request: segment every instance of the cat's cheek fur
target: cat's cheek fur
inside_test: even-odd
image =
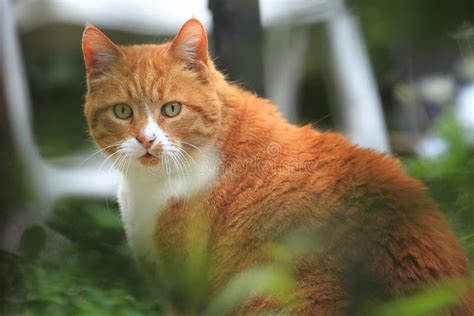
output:
[[[144,168],[132,168],[127,176],[122,177],[119,185],[118,196],[122,220],[124,224],[128,241],[138,262],[143,263],[156,261],[157,252],[155,242],[153,237],[156,229],[158,216],[166,209],[169,200],[175,198],[189,199],[194,196],[210,189],[216,181],[220,166],[219,154],[213,147],[203,151],[195,158],[196,163],[192,165],[186,175],[176,174],[168,176],[163,172],[154,172],[150,169]]]

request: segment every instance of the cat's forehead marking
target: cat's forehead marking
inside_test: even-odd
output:
[[[135,65],[131,69],[127,76],[128,81],[127,88],[127,94],[134,99],[146,99],[151,100],[154,102],[158,102],[163,99],[163,94],[165,90],[165,84],[164,80],[165,76],[165,72],[156,61],[142,59],[135,62]]]

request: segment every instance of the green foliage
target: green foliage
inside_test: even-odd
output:
[[[53,216],[48,225],[74,242],[65,244],[64,249],[57,250],[59,254],[50,254],[44,247],[46,235],[45,230],[37,225],[26,230],[22,238],[22,260],[19,267],[17,287],[9,298],[6,311],[7,315],[138,315],[158,314],[161,312],[159,297],[148,288],[145,280],[132,261],[115,206],[111,207],[97,202],[73,201],[62,201],[56,208]]]
[[[42,262],[36,265],[28,264],[21,267],[22,286],[21,291],[11,302],[11,312],[23,315],[142,315],[154,310],[152,301],[140,301],[130,294],[127,288],[122,287],[113,280],[108,280],[82,266],[83,261],[82,256],[90,256],[91,254],[80,252],[75,254],[70,253],[63,257],[55,260]]]
[[[396,316],[401,315],[406,316],[435,315],[448,309],[459,302],[460,298],[465,294],[468,287],[466,280],[453,279],[452,280],[440,282],[434,286],[426,289],[409,297],[400,298],[388,303],[366,310],[358,315],[371,316]]]
[[[246,270],[237,275],[217,296],[210,306],[207,315],[224,315],[229,313],[235,308],[249,299],[267,296],[279,296],[283,303],[285,296],[289,296],[294,291],[295,283],[292,273],[286,267],[271,264]]]
[[[454,119],[450,117],[443,117],[436,124],[435,129],[438,133],[449,145],[448,150],[440,156],[435,158],[414,158],[406,160],[406,165],[410,174],[417,178],[422,180],[428,187],[430,195],[437,201],[441,208],[447,215],[454,229],[461,238],[462,244],[468,253],[472,262],[474,260],[474,154],[466,141],[466,137],[462,129]]]

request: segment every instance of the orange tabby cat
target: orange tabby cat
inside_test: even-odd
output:
[[[188,216],[201,212],[209,224],[206,248],[209,255],[206,276],[212,286],[206,295],[209,300],[239,271],[264,263],[267,259],[261,252],[262,245],[277,240],[298,227],[317,233],[322,242],[319,251],[296,262],[297,295],[302,302],[278,307],[269,297],[245,303],[238,311],[252,314],[267,311],[316,315],[352,314],[365,302],[381,302],[413,293],[422,286],[443,279],[469,276],[469,263],[445,220],[421,184],[404,173],[399,161],[384,154],[355,146],[339,134],[319,132],[309,126],[299,127],[289,124],[268,101],[227,82],[208,57],[206,33],[198,20],[192,18],[182,28],[172,42],[159,45],[117,46],[95,27],[87,26],[84,32],[82,45],[86,67],[88,88],[85,105],[85,112],[92,136],[100,148],[114,159],[123,176],[118,194],[121,211],[128,239],[137,260],[160,280],[159,263],[188,251],[184,244]],[[444,313],[456,315],[474,315],[473,303],[470,295],[462,298],[462,302]],[[176,299],[176,312],[183,312],[184,306]]]

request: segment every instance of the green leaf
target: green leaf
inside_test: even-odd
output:
[[[102,227],[106,229],[121,229],[122,227],[122,223],[118,215],[115,213],[106,209],[99,207],[95,207],[87,210],[88,215],[90,215],[97,224]]]
[[[402,315],[407,316],[430,315],[437,314],[458,303],[461,297],[465,294],[467,287],[466,281],[460,280],[451,280],[447,282],[438,283],[436,287],[422,292],[409,297],[398,299],[374,309],[367,313],[365,311],[362,315],[377,316],[391,316]]]
[[[277,298],[289,297],[295,288],[295,281],[291,271],[278,265],[268,265],[246,270],[240,273],[230,281],[211,303],[208,309],[207,315],[223,315],[228,313],[246,301],[264,296],[273,296]]]

